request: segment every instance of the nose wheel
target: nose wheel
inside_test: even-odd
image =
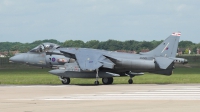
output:
[[[66,85],[70,84],[70,78],[68,77],[59,77],[60,81],[61,79],[62,84]]]
[[[99,81],[95,81],[94,83],[95,85],[99,85]]]

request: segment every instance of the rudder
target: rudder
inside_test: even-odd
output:
[[[141,55],[145,54],[146,55],[151,55],[155,57],[176,57],[177,49],[178,49],[178,45],[181,34],[180,32],[177,32],[173,33],[159,45],[154,49],[151,51],[144,53],[140,53]]]

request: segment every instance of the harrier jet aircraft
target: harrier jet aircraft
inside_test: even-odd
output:
[[[113,77],[124,76],[128,75],[131,78],[127,81],[131,84],[133,83],[132,77],[145,74],[142,72],[148,72],[157,74],[166,75],[168,76],[172,74],[174,68],[174,64],[175,62],[182,63],[187,63],[187,60],[179,58],[176,58],[176,56],[179,40],[181,34],[180,32],[177,32],[173,33],[159,45],[154,49],[151,51],[143,53],[138,54],[134,54],[124,53],[112,51],[101,50],[86,48],[58,48],[62,54],[68,58],[71,58],[77,60],[72,63],[66,63],[62,66],[58,67],[60,68],[49,71],[52,74],[59,76],[63,84],[69,84],[70,82],[70,78],[96,78],[95,84],[98,85],[99,83],[98,78],[102,78],[103,85],[104,84],[112,84],[113,82]]]
[[[98,80],[99,76],[102,80],[103,84],[113,84],[113,77],[118,76],[130,76],[129,83],[133,83],[132,77],[145,74],[141,72],[149,72],[167,75],[170,75],[172,71],[174,63],[180,63],[184,64],[187,63],[187,60],[182,58],[175,58],[177,48],[180,35],[180,33],[174,33],[169,37],[155,49],[147,53],[133,54],[125,53],[121,53],[113,51],[98,50],[94,49],[78,48],[60,48],[60,46],[52,43],[44,43],[34,48],[26,53],[20,53],[10,58],[10,62],[21,63],[25,63],[31,65],[42,67],[48,67],[53,69],[60,68],[49,72],[53,74],[58,75],[63,84],[70,84],[70,78],[96,78],[95,84],[99,84]],[[96,76],[95,74],[96,71]]]
[[[60,47],[59,45],[51,43],[44,43],[34,48],[28,52],[26,53],[21,53],[17,54],[9,59],[11,62],[20,63],[25,63],[29,65],[37,66],[42,67],[48,67],[52,68],[57,67],[71,61],[68,57],[63,56],[63,54],[58,50],[56,49]],[[53,51],[53,55],[52,53]]]

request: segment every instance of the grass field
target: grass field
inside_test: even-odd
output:
[[[59,77],[50,74],[47,72],[51,69],[30,68],[25,68],[27,69],[18,68],[20,69],[14,68],[16,69],[0,69],[0,84],[3,85],[49,85],[61,85],[61,81],[57,78]],[[173,73],[175,73],[174,74],[170,76],[166,76],[154,74],[145,73],[145,75],[141,76],[134,77],[134,83],[137,84],[169,84],[196,83],[200,83],[200,68],[176,68]],[[71,84],[93,84],[95,79],[82,79],[72,78],[71,80]],[[127,84],[129,77],[117,77],[115,78],[114,79],[114,84]],[[101,80],[100,83],[101,85]]]

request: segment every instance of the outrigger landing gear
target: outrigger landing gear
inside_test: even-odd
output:
[[[130,79],[128,81],[129,84],[133,84],[133,79],[131,79],[135,76],[134,75],[130,75]]]
[[[99,79],[98,72],[100,70],[96,69],[96,73],[97,71],[96,76],[96,81],[94,83],[95,85],[99,85],[98,77]]]
[[[61,79],[62,84],[67,85],[70,83],[70,78],[68,77],[59,77],[60,81]]]
[[[133,84],[133,79],[132,78],[136,75],[130,71],[129,71],[124,74],[130,77],[130,79],[128,81],[129,84]]]
[[[133,84],[133,80],[131,79],[129,79],[128,82],[129,84]]]

